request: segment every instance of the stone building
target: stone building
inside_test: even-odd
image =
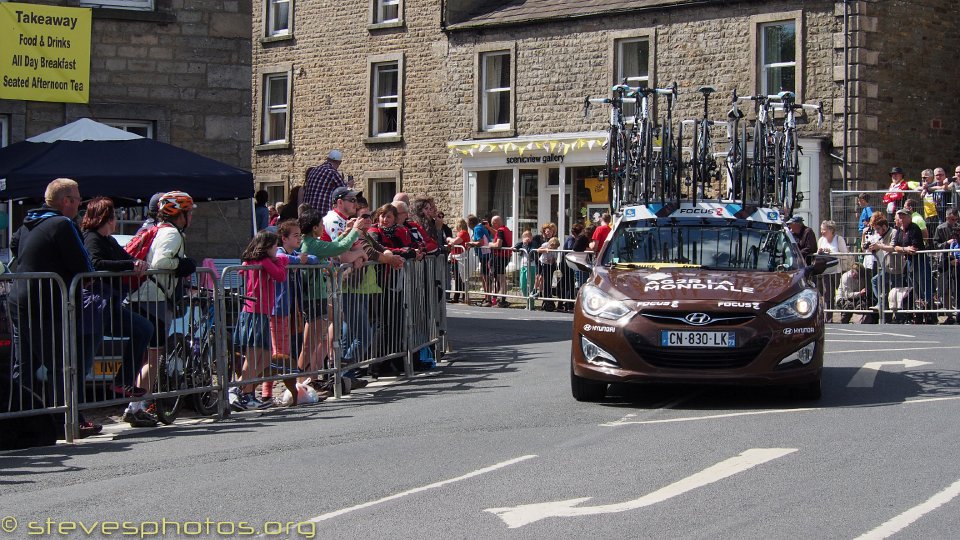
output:
[[[198,3],[185,0],[60,0],[43,3],[50,5],[92,8],[89,103],[78,103],[0,100],[0,134],[3,144],[11,144],[84,117],[138,133],[244,169],[250,169],[250,44],[251,4],[249,0],[207,0]],[[187,235],[188,253],[196,257],[237,257],[252,235],[250,200],[223,202],[199,202],[191,228]],[[99,194],[82,192],[85,198]]]
[[[320,162],[330,148],[344,150],[343,169],[379,204],[395,190],[431,194],[452,214],[502,212],[516,231],[554,220],[563,232],[575,221],[605,209],[607,202],[595,192],[603,163],[607,112],[600,106],[583,115],[584,97],[603,97],[611,84],[625,76],[642,78],[648,86],[680,85],[674,119],[699,118],[704,103],[696,88],[707,84],[717,89],[710,103],[713,118],[724,118],[732,91],[745,95],[793,89],[804,103],[824,102],[825,122],[819,127],[814,120],[800,127],[803,206],[799,209],[812,223],[829,215],[829,189],[885,188],[887,167],[896,164],[911,171],[960,159],[955,138],[960,115],[947,105],[949,92],[941,73],[958,38],[934,30],[960,18],[956,1],[814,0],[688,2],[679,0],[586,0],[582,2],[446,0],[371,0],[346,6],[330,1],[267,0],[262,12],[254,13],[254,105],[254,170],[258,181],[281,192],[302,182],[307,168]],[[279,5],[286,9],[281,25],[272,14]],[[917,40],[905,39],[916,28]]]

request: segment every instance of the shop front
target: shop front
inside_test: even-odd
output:
[[[564,237],[577,221],[587,225],[595,221],[597,215],[612,211],[608,198],[607,184],[601,179],[606,160],[607,132],[580,132],[498,139],[459,141],[448,143],[449,150],[462,162],[464,214],[475,214],[482,219],[495,213],[502,215],[517,238],[523,230],[539,231],[541,224],[551,222],[557,224],[560,237]],[[809,226],[816,227],[820,219],[820,193],[822,169],[822,141],[815,139],[799,139],[804,151],[800,157],[799,191],[803,198],[794,212],[804,217]]]
[[[610,211],[607,186],[600,178],[606,159],[605,143],[608,135],[604,132],[583,132],[475,141],[458,141],[447,144],[454,155],[462,160],[464,213],[484,218],[495,213],[502,215],[517,239],[523,230],[537,232],[542,224],[550,222],[557,224],[562,239],[576,222],[588,224],[594,221],[596,215]]]

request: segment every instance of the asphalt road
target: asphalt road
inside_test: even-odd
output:
[[[822,400],[801,403],[777,390],[691,387],[614,387],[603,404],[577,403],[570,395],[568,378],[570,315],[456,307],[451,310],[450,323],[454,353],[436,372],[401,383],[369,387],[341,400],[283,410],[237,414],[223,422],[116,431],[70,446],[0,453],[0,518],[17,529],[0,540],[83,525],[97,538],[137,534],[146,537],[377,538],[955,538],[960,527],[960,472],[957,419],[960,415],[960,342],[957,327],[830,325]]]

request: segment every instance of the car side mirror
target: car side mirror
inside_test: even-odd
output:
[[[824,273],[827,269],[835,267],[839,265],[840,261],[838,257],[826,255],[816,255],[812,263],[806,267],[808,274],[817,275]]]
[[[591,272],[592,270],[591,254],[583,252],[574,252],[570,253],[567,253],[565,259],[568,265],[575,270],[586,272]]]

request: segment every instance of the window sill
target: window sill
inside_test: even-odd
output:
[[[294,40],[294,34],[283,34],[285,35],[265,36],[260,38],[259,42],[264,45],[274,43]]]
[[[371,23],[367,25],[367,31],[375,31],[385,29],[400,28],[404,26],[404,20],[396,20],[398,21],[393,21],[378,23]]]
[[[390,136],[385,136],[367,137],[363,140],[365,144],[385,144],[402,142],[403,140],[402,135],[392,135]]]
[[[105,19],[126,20],[144,22],[151,22],[169,24],[176,22],[176,15],[172,13],[147,10],[143,10],[112,8],[94,8],[91,16],[95,19]]]
[[[495,138],[516,137],[516,129],[503,129],[505,130],[483,131],[474,131],[472,138],[477,139],[488,139]]]
[[[288,150],[291,146],[289,142],[272,142],[270,143],[256,145],[254,148],[255,151],[260,152],[280,150]]]

